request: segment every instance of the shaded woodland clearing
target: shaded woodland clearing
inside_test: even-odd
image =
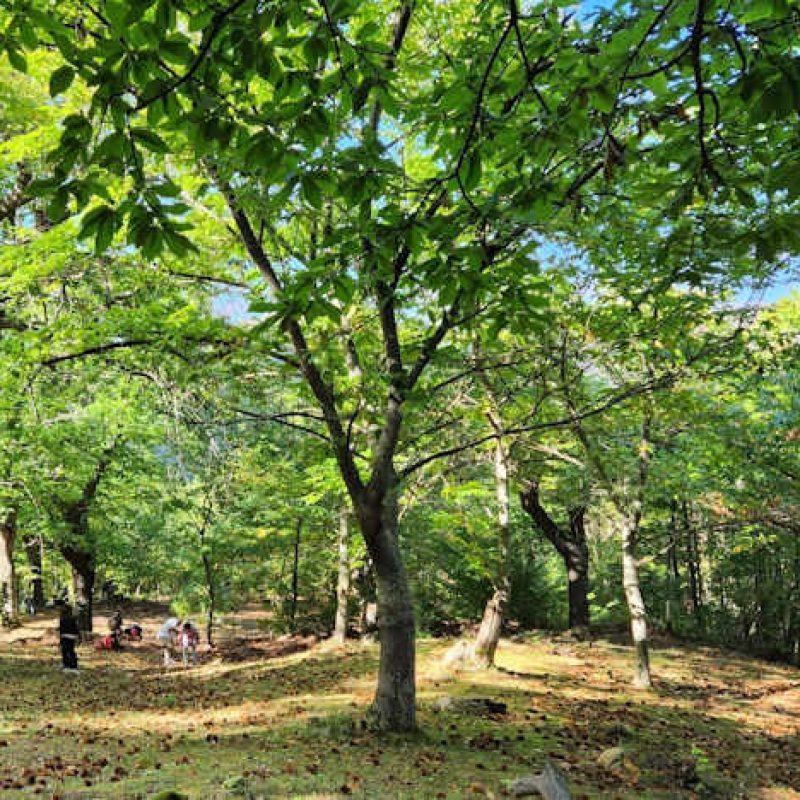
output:
[[[770,286],[788,286],[798,267],[797,3],[780,0],[605,1],[584,16],[555,1],[522,5],[515,0],[288,3],[236,0],[221,8],[204,0],[70,2],[0,0],[0,374],[0,617],[5,625],[70,582],[81,628],[90,631],[95,584],[111,579],[128,595],[170,598],[174,614],[203,613],[210,643],[215,617],[258,597],[272,604],[282,630],[346,631],[349,612],[360,612],[361,632],[377,629],[381,650],[371,714],[377,730],[416,731],[416,634],[484,615],[474,658],[489,667],[506,620],[527,630],[630,621],[637,685],[650,686],[650,627],[799,662],[800,552],[797,547],[798,296],[763,305]],[[68,669],[77,628],[65,615],[62,639]]]
[[[421,640],[419,650],[420,733],[377,740],[360,725],[369,702],[377,663],[377,646],[352,643],[342,650],[323,642],[302,652],[268,658],[242,657],[242,638],[222,640],[219,656],[192,670],[157,668],[157,649],[147,641],[156,619],[145,619],[146,641],[115,655],[81,648],[82,673],[76,676],[56,674],[56,643],[50,635],[0,645],[0,784],[2,796],[145,797],[171,787],[194,797],[436,797],[504,796],[505,781],[539,770],[548,758],[565,772],[575,797],[750,797],[793,798],[800,789],[800,678],[796,670],[708,648],[692,648],[665,642],[653,652],[659,678],[656,694],[629,691],[629,648],[604,640],[591,644],[538,635],[500,643],[497,670],[449,673],[439,663],[451,640]],[[508,713],[487,718],[437,709],[437,700],[446,697],[488,697],[508,704]],[[250,653],[281,645],[255,629],[246,635]],[[608,769],[598,764],[600,754],[621,744],[629,755]]]

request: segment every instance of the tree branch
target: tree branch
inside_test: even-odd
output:
[[[190,80],[200,67],[212,45],[216,37],[220,32],[226,19],[243,5],[248,0],[236,0],[225,8],[219,10],[214,16],[204,34],[196,55],[186,72],[178,78],[167,85],[150,97],[141,99],[137,104],[135,110],[139,111],[144,109],[173,92],[183,84]]]

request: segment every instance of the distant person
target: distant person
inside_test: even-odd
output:
[[[59,623],[59,634],[63,671],[73,673],[78,671],[78,664],[76,650],[76,646],[80,638],[80,632],[77,621],[71,609],[68,605],[64,605],[61,609]]]
[[[131,641],[142,641],[143,631],[142,626],[134,622],[124,628],[123,632],[126,638]]]
[[[199,630],[188,620],[183,623],[181,630],[180,637],[183,665],[187,667],[190,656],[193,665],[197,665],[198,661],[197,654],[197,647],[199,640]]]
[[[173,662],[172,653],[177,641],[178,636],[181,623],[179,619],[175,617],[169,617],[162,625],[156,634],[156,638],[162,648],[162,658],[164,666],[170,666]]]
[[[110,633],[112,640],[112,649],[117,650],[121,649],[120,637],[123,629],[123,618],[121,610],[118,608],[108,622]]]

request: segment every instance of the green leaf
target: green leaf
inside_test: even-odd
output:
[[[16,70],[27,74],[27,61],[24,55],[9,42],[6,47],[6,51],[10,64]]]
[[[125,139],[124,135],[119,132],[113,132],[102,140],[95,151],[95,157],[102,159],[122,159],[124,153]]]
[[[140,127],[136,127],[131,129],[131,134],[134,140],[138,142],[151,151],[158,153],[167,153],[170,149],[166,142],[157,134],[146,128]]]
[[[107,248],[111,241],[117,225],[116,212],[110,207],[106,205],[101,205],[88,212],[83,216],[81,228],[78,234],[79,239],[95,238],[95,250],[100,253]]]
[[[312,175],[304,175],[301,180],[301,194],[304,200],[311,206],[316,209],[322,208],[322,191],[318,180]]]
[[[197,252],[197,247],[186,236],[172,229],[164,229],[163,234],[165,245],[172,253],[179,257],[186,255],[190,252]]]
[[[117,227],[117,221],[115,212],[109,208],[108,212],[103,214],[98,221],[95,242],[95,252],[99,254],[105,251],[111,243]]]
[[[476,187],[480,182],[482,171],[481,159],[479,153],[474,151],[465,158],[462,170],[462,180],[465,189],[470,190]]]
[[[184,38],[161,41],[159,45],[159,53],[167,62],[183,65],[188,65],[194,60],[195,54],[188,42]]]
[[[54,223],[62,221],[66,214],[67,205],[69,200],[69,194],[63,189],[56,192],[46,207],[46,213],[49,220]]]
[[[748,24],[765,20],[770,19],[782,13],[783,9],[778,9],[781,4],[773,0],[748,0],[747,6],[747,10],[740,15],[739,20],[741,23]]]
[[[214,15],[213,10],[209,9],[204,11],[199,11],[192,14],[188,28],[190,32],[202,31],[211,21]]]
[[[591,103],[594,108],[604,113],[610,113],[614,106],[616,98],[613,92],[606,85],[599,85],[593,90],[591,96]]]
[[[49,82],[49,92],[51,97],[55,97],[65,92],[71,85],[75,76],[75,70],[70,66],[66,65],[61,67],[51,74]]]

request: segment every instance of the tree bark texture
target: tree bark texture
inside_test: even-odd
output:
[[[684,529],[685,533],[687,571],[689,580],[691,611],[696,618],[701,619],[703,603],[703,585],[701,561],[697,531],[693,521],[690,506],[685,500],[682,505]]]
[[[32,574],[31,583],[31,594],[34,606],[37,611],[43,608],[45,604],[43,577],[42,539],[41,536],[34,536],[25,540],[24,544],[27,561]]]
[[[502,631],[509,594],[510,505],[509,494],[508,460],[502,436],[498,435],[495,446],[494,471],[497,503],[499,559],[497,576],[493,594],[487,603],[474,647],[473,659],[477,666],[488,667],[493,666],[496,651]],[[495,424],[495,429],[499,430],[499,424]]]
[[[206,584],[207,600],[206,625],[206,638],[208,646],[213,648],[213,633],[214,619],[216,600],[216,595],[212,565],[209,554],[203,548],[202,559]]]
[[[371,710],[372,723],[377,729],[397,732],[412,731],[416,726],[415,683],[415,626],[411,594],[398,542],[398,511],[396,478],[392,475],[382,497],[368,492],[359,510],[359,519],[375,573],[377,596],[378,629],[380,642],[380,657],[377,689]]]
[[[350,588],[349,535],[349,509],[344,503],[340,511],[338,546],[338,567],[336,591],[336,608],[334,632],[334,640],[340,644],[344,644],[347,635],[348,619],[348,604]]]
[[[95,553],[72,545],[65,545],[60,548],[62,554],[71,567],[74,598],[76,607],[76,616],[80,630],[86,632],[91,632],[93,627],[93,596],[96,572]]]
[[[0,618],[5,623],[9,622],[15,615],[16,609],[15,594],[16,584],[13,557],[17,528],[17,508],[10,508],[0,523]]]
[[[69,541],[62,544],[59,549],[72,568],[73,587],[78,623],[82,631],[91,632],[93,624],[93,597],[96,568],[96,555],[89,527],[89,510],[95,498],[102,478],[111,463],[111,457],[115,444],[105,450],[96,465],[94,473],[84,485],[81,495],[76,501],[66,504],[63,508],[63,518],[70,530],[71,536]]]
[[[296,616],[298,604],[299,584],[299,570],[300,548],[302,528],[302,518],[297,518],[294,544],[292,574],[291,593],[290,620],[290,627],[293,633],[296,629]]]
[[[622,556],[623,588],[629,612],[632,637],[635,652],[634,685],[640,688],[652,688],[652,679],[650,670],[647,615],[639,580],[638,564],[636,548],[637,528],[635,521],[629,518],[622,518]]]
[[[213,503],[209,496],[206,503],[201,524],[198,533],[198,537],[203,568],[207,600],[206,613],[206,640],[209,647],[213,647],[213,630],[216,605],[216,591],[214,571],[209,546],[207,542],[207,533],[213,514]]]

